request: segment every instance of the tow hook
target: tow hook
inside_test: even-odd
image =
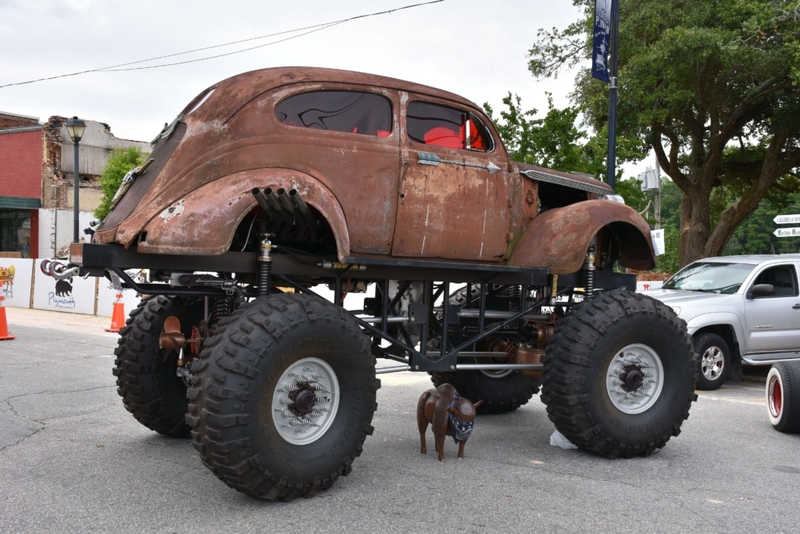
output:
[[[80,268],[75,265],[66,265],[58,261],[52,260],[43,260],[40,265],[40,269],[42,273],[58,280],[62,280],[68,278],[78,275]]]

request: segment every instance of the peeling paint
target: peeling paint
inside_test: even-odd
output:
[[[160,217],[165,223],[173,218],[179,216],[184,213],[185,207],[185,200],[181,199],[180,201],[174,204],[161,212]]]

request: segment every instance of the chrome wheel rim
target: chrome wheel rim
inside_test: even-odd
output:
[[[278,434],[287,442],[297,445],[307,445],[321,438],[327,431],[335,419],[340,399],[339,383],[335,373],[330,365],[318,358],[304,358],[290,365],[280,377],[272,398],[272,417]]]
[[[651,347],[641,344],[631,344],[618,351],[611,360],[607,373],[606,384],[606,390],[610,401],[618,410],[626,414],[637,414],[645,412],[656,403],[662,391],[665,380],[663,364],[659,356]]]
[[[715,380],[719,379],[722,373],[724,365],[724,356],[722,350],[718,347],[712,346],[705,351],[701,358],[701,371],[704,377],[709,380]]]
[[[769,379],[767,395],[768,403],[768,407],[770,414],[773,418],[777,418],[781,415],[782,407],[782,391],[780,382],[777,377],[773,374]]]

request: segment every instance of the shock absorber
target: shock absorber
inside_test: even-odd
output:
[[[589,248],[583,265],[585,294],[588,299],[594,296],[594,276],[596,268],[595,263],[595,246],[593,243]]]
[[[258,296],[267,296],[270,294],[271,278],[272,262],[271,253],[273,246],[269,238],[269,234],[265,234],[262,240],[260,254],[258,259],[259,263],[258,282]]]
[[[520,304],[521,300],[522,292],[521,286],[516,285],[509,288],[509,296],[511,297],[509,301],[509,311],[515,312],[520,310]]]
[[[214,306],[208,321],[209,325],[213,326],[221,319],[230,315],[231,313],[231,297],[226,297],[224,298],[220,298],[215,301]]]

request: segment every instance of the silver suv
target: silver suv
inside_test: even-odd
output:
[[[708,390],[720,388],[731,371],[741,370],[741,363],[752,365],[768,365],[781,360],[800,359],[800,302],[797,273],[800,266],[800,254],[787,255],[762,255],[715,257],[703,259],[690,264],[668,279],[661,289],[643,292],[672,307],[679,316],[686,321],[689,334],[693,337],[695,349],[698,356],[698,388]]]

